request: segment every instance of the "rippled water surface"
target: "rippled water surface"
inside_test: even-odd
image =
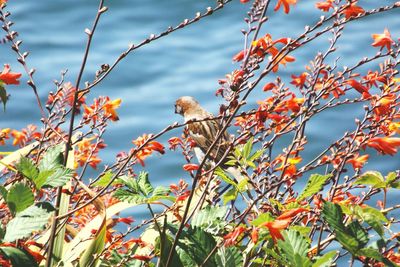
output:
[[[103,156],[106,163],[112,162],[117,152],[130,148],[131,140],[144,133],[156,133],[172,122],[181,120],[173,112],[173,102],[181,95],[193,95],[209,110],[216,113],[221,100],[213,95],[218,86],[217,80],[236,68],[231,59],[243,46],[243,37],[239,30],[246,26],[243,21],[247,6],[235,1],[211,17],[159,40],[136,51],[123,60],[111,74],[88,96],[88,101],[99,95],[108,95],[112,98],[122,98],[123,103],[119,111],[120,121],[109,127],[105,138],[108,145]],[[22,48],[31,52],[27,64],[37,69],[35,77],[42,99],[45,100],[49,91],[54,90],[53,79],[60,79],[60,71],[68,69],[67,80],[74,82],[81,62],[86,38],[83,30],[91,26],[97,7],[97,1],[9,0],[8,9],[12,12],[13,28],[24,42]],[[95,36],[87,67],[84,76],[84,80],[92,80],[95,72],[102,63],[111,63],[132,43],[137,43],[154,33],[159,33],[171,25],[177,25],[186,18],[193,17],[197,11],[203,12],[207,6],[214,5],[214,1],[197,0],[119,0],[105,2],[110,9],[102,18]],[[377,50],[369,46],[372,42],[371,33],[381,33],[387,26],[396,38],[400,37],[399,11],[392,11],[378,16],[371,16],[348,26],[339,44],[339,65],[352,65],[364,56],[374,55]],[[355,129],[354,116],[362,116],[362,106],[348,106],[319,115],[309,126],[307,132],[310,139],[305,157],[310,158],[321,150],[322,146],[342,135],[346,129]],[[293,36],[303,31],[305,25],[315,23],[323,13],[314,8],[315,1],[301,0],[288,16],[281,11],[278,16],[273,15],[261,33],[271,33],[274,39],[285,36]],[[11,96],[6,113],[0,113],[0,128],[9,127],[19,129],[38,121],[39,115],[31,89],[23,83],[20,87],[9,88]],[[179,153],[168,152],[161,160],[154,158],[148,160],[146,166],[151,172],[152,180],[165,185],[174,182],[185,175],[181,168],[182,159]],[[329,33],[314,43],[314,47],[306,46],[295,53],[296,61],[278,73],[287,80],[290,74],[299,74],[304,70],[304,66],[314,57],[316,52],[327,48]],[[385,157],[377,161],[372,160],[367,168],[388,171],[399,167],[399,157]],[[23,72],[8,45],[0,45],[0,63],[11,63],[15,71]],[[259,89],[249,100],[254,102],[265,97]],[[180,129],[160,139],[165,143],[171,135],[180,135]],[[365,8],[373,7],[373,1],[359,1]],[[381,1],[389,4],[396,1]],[[330,57],[331,63],[336,58]],[[276,79],[272,75],[269,80]]]

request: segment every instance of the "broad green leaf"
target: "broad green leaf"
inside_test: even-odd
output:
[[[343,222],[343,213],[341,207],[337,204],[330,202],[325,202],[323,206],[323,208],[322,213],[329,226],[335,230],[336,231],[346,232],[346,228]]]
[[[42,170],[34,180],[34,182],[36,186],[36,188],[40,189],[45,184],[48,179],[55,171],[56,170]]]
[[[38,265],[36,261],[29,253],[22,249],[15,247],[4,246],[0,246],[0,254],[11,261],[13,267],[28,267],[26,266],[33,267],[37,267]]]
[[[6,105],[8,98],[6,90],[4,86],[4,83],[0,81],[0,100],[2,101],[3,105],[3,109],[5,112],[6,108]]]
[[[217,167],[214,172],[217,175],[225,182],[228,184],[233,185],[235,187],[237,187],[237,183],[227,175],[223,169],[219,167]]]
[[[171,190],[168,188],[163,186],[159,186],[155,188],[152,195],[155,196],[166,196],[170,194]]]
[[[242,266],[243,262],[243,256],[241,252],[238,248],[234,247],[225,247],[223,246],[218,249],[215,258],[217,264],[216,266],[226,267],[237,266]]]
[[[7,202],[8,191],[4,186],[0,185],[0,194],[3,199]]]
[[[222,196],[223,201],[224,205],[230,201],[232,201],[236,199],[238,194],[237,190],[234,188],[231,189]]]
[[[167,200],[173,202],[174,202],[176,201],[176,197],[167,195],[152,195],[151,197],[147,198],[146,203],[150,203],[149,204],[153,202],[163,200]]]
[[[16,166],[17,170],[23,175],[27,178],[33,181],[38,176],[39,172],[38,170],[31,159],[25,157],[21,157],[20,161],[19,162]]]
[[[342,246],[352,254],[355,255],[360,247],[360,243],[358,242],[356,238],[344,232],[340,231],[335,231],[336,238]]]
[[[396,182],[397,174],[394,172],[390,172],[386,177],[386,187],[391,188],[400,189],[400,182],[398,179]]]
[[[43,186],[58,187],[63,186],[72,178],[73,172],[72,170],[60,166],[60,167],[54,169],[54,171],[46,180]]]
[[[278,246],[281,250],[283,255],[286,259],[290,266],[311,266],[311,262],[307,255],[310,245],[306,240],[299,232],[292,230],[286,230],[282,232],[284,239],[282,240],[278,240]]]
[[[246,178],[245,178],[241,180],[240,181],[237,186],[237,190],[240,192],[244,192],[246,191],[248,187],[246,186],[249,184],[249,180]]]
[[[361,175],[354,183],[355,184],[369,185],[373,187],[374,188],[385,188],[386,185],[383,177],[382,174],[376,171],[368,171]]]
[[[356,206],[355,210],[358,217],[363,220],[367,223],[381,236],[383,236],[384,232],[384,228],[382,222],[386,223],[388,222],[387,218],[383,215],[383,213],[378,210],[371,207],[367,207],[361,208],[363,207]]]
[[[253,161],[257,159],[262,156],[265,151],[264,149],[259,149],[261,150],[258,150],[254,153],[252,154],[248,160],[249,161]]]
[[[9,221],[6,228],[6,233],[4,237],[4,241],[8,242],[12,242],[18,239],[24,238],[30,236],[32,232],[42,230],[48,222],[51,215],[51,210],[49,204],[43,205],[36,204],[36,205],[31,206],[20,213],[17,214],[16,217]]]
[[[40,162],[39,163],[39,169],[40,171],[47,170],[51,170],[56,168],[63,164],[63,156],[62,152],[64,149],[64,144],[60,144],[49,148],[43,156]]]
[[[213,224],[215,221],[222,220],[225,215],[227,211],[227,207],[225,206],[221,207],[217,206],[207,206],[201,210],[194,215],[192,220],[191,222],[191,226],[203,228]]]
[[[359,220],[354,220],[347,226],[348,230],[355,239],[359,242],[359,246],[362,247],[363,247],[367,244],[369,240],[368,236],[368,232],[364,229],[358,221]]]
[[[84,252],[79,259],[79,266],[96,266],[96,264],[99,260],[99,258],[95,259],[95,255],[99,254],[103,249],[105,245],[106,227],[106,225],[105,220],[104,222],[98,230],[95,236],[87,248]]]
[[[332,174],[324,175],[316,174],[312,174],[309,179],[303,191],[297,198],[298,201],[302,201],[302,200],[315,194],[321,191],[324,185],[328,179],[332,177]]]
[[[150,183],[149,180],[148,176],[149,176],[147,172],[140,172],[138,176],[137,180],[140,190],[145,196],[149,196],[154,190],[154,189]]]
[[[7,204],[11,211],[14,212],[21,212],[34,203],[34,196],[31,189],[26,185],[22,183],[15,183],[10,189],[7,196]]]
[[[114,192],[113,196],[119,199],[119,200],[133,204],[143,204],[147,203],[147,198],[138,194],[135,194],[131,192],[122,189],[118,189]]]
[[[328,267],[332,266],[334,256],[337,254],[337,251],[331,251],[327,253],[320,257],[318,257],[312,266],[313,267]]]
[[[250,222],[250,224],[257,227],[266,222],[269,222],[274,220],[275,218],[269,213],[261,213],[257,218]]]
[[[357,254],[359,256],[365,256],[365,257],[374,259],[385,264],[385,266],[392,267],[399,266],[386,259],[388,258],[383,257],[381,252],[375,249],[368,247],[367,248],[363,248],[358,251]]]
[[[118,177],[118,181],[125,185],[126,186],[133,192],[139,194],[140,191],[138,183],[136,179],[132,177],[124,175],[125,176],[122,176]]]
[[[99,178],[95,183],[93,183],[94,186],[98,186],[103,187],[107,185],[111,180],[112,176],[113,178],[113,173],[111,171],[107,171],[104,175]]]
[[[242,156],[244,159],[248,159],[250,155],[252,149],[253,143],[254,138],[252,137],[251,137],[244,146],[242,152]]]

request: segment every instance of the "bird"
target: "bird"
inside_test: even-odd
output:
[[[202,162],[206,153],[216,138],[222,127],[217,120],[213,120],[213,114],[205,110],[194,97],[188,96],[182,96],[175,101],[175,113],[183,116],[185,123],[189,122],[187,126],[190,137],[194,140],[196,147],[194,147],[194,152],[198,161]],[[234,156],[232,151],[225,155],[226,151],[230,149],[232,139],[228,132],[224,131],[219,141],[210,152],[210,159],[212,159],[212,164],[220,163],[222,168],[232,175],[236,181],[242,180],[243,176],[241,172],[237,167],[226,165],[226,162]]]

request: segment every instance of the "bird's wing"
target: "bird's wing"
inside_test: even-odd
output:
[[[195,122],[188,124],[188,127],[191,138],[195,141],[196,144],[205,154],[209,148],[212,144],[217,136],[220,126],[215,120],[208,120],[210,121]],[[211,158],[215,158],[215,162],[219,162],[221,160],[225,153],[229,148],[230,143],[230,139],[228,133],[224,132],[223,136],[221,138],[219,143],[215,146],[211,152]]]

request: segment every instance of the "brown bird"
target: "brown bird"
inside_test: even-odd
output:
[[[203,160],[205,154],[214,141],[221,127],[216,120],[204,120],[208,118],[213,118],[212,114],[208,112],[199,104],[197,100],[190,96],[183,96],[176,100],[175,107],[175,113],[182,115],[186,123],[191,120],[198,120],[195,122],[189,123],[187,126],[190,136],[196,144],[194,151],[199,163]],[[219,163],[230,146],[231,140],[229,134],[225,131],[218,142],[211,151],[210,158],[213,164]],[[237,168],[232,166],[226,166],[225,164],[233,154],[231,151],[222,161],[221,167],[233,175],[235,179],[240,181],[243,176]],[[205,121],[197,121],[199,120],[203,120]]]

